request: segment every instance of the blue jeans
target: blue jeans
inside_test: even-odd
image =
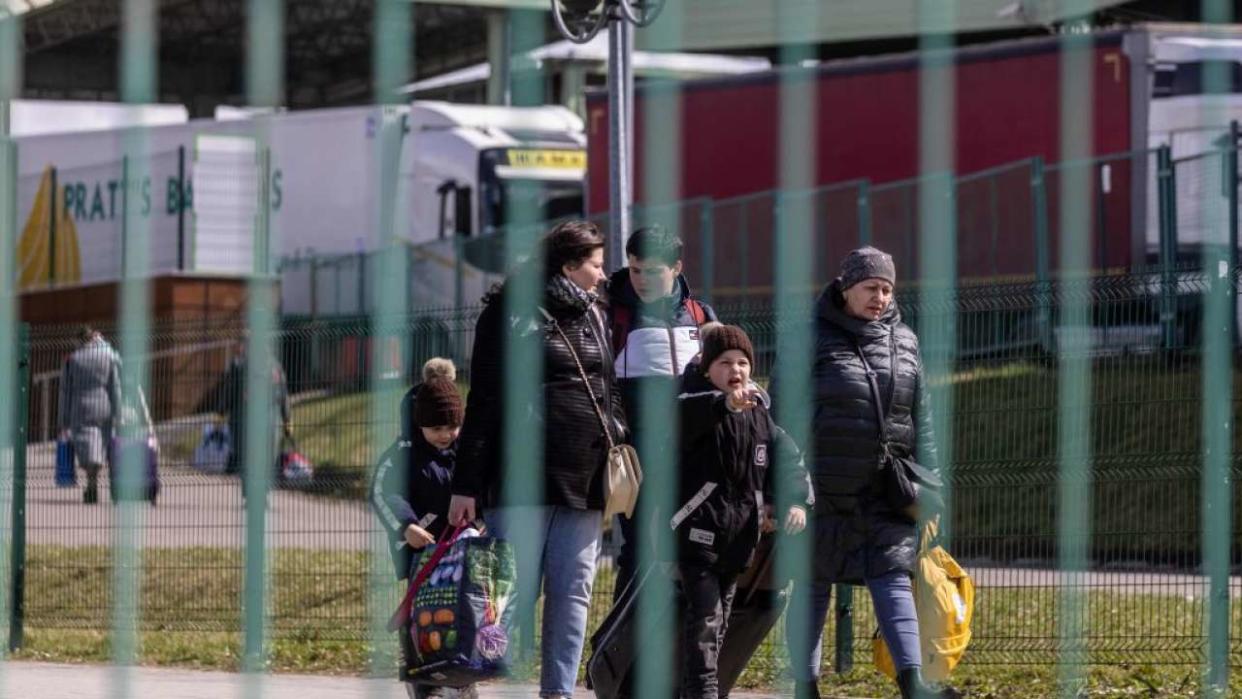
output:
[[[488,510],[483,516],[492,536],[509,541],[514,548],[517,567],[517,596],[510,609],[524,609],[533,604],[541,588],[544,594],[541,649],[540,696],[573,695],[583,648],[602,531],[602,512],[595,510],[578,510],[556,506],[542,507],[511,507]]]
[[[880,633],[889,649],[898,671],[921,666],[918,621],[914,602],[911,578],[905,570],[896,570],[879,577],[866,580],[867,587],[872,597]],[[811,617],[808,637],[801,637],[787,628],[787,642],[790,652],[792,678],[797,681],[812,681],[819,677],[822,655],[822,635],[830,604],[831,584],[813,583],[809,585],[796,585],[793,594],[795,598],[791,605],[795,608],[810,609]]]

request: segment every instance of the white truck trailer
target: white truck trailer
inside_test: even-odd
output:
[[[518,210],[529,220],[580,213],[585,165],[585,136],[581,119],[563,107],[488,107],[417,101],[408,106],[343,108],[257,116],[234,110],[226,118],[167,125],[18,137],[19,260],[23,290],[114,281],[121,276],[122,262],[140,227],[147,232],[151,276],[180,273],[246,275],[256,271],[256,251],[271,260],[285,259],[283,310],[296,314],[311,312],[318,286],[341,282],[315,278],[314,265],[297,262],[330,255],[363,260],[349,283],[364,287],[365,259],[381,245],[379,191],[383,176],[396,178],[395,222],[411,248],[411,307],[450,306],[463,294],[461,279],[468,280],[467,295],[482,289],[499,270],[456,259],[462,241],[501,232]],[[397,166],[385,176],[380,138],[386,124],[402,133]],[[270,240],[255,240],[260,197],[269,209]],[[353,308],[327,309],[362,313],[370,309],[364,293]]]

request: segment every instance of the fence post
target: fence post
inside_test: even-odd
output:
[[[1043,158],[1038,156],[1031,159],[1031,192],[1034,234],[1037,290],[1037,332],[1040,345],[1046,353],[1055,351],[1052,334],[1050,269],[1051,267],[1046,188],[1044,165]]]
[[[1239,141],[1242,137],[1242,127],[1236,119],[1230,122],[1229,140],[1226,151],[1227,170],[1225,174],[1229,211],[1228,217],[1229,233],[1229,282],[1227,289],[1229,314],[1230,341],[1236,348],[1238,341],[1238,314],[1236,280],[1238,261],[1239,227],[1239,175],[1238,171],[1239,161],[1238,153]]]
[[[357,286],[356,290],[357,296],[357,315],[362,315],[367,313],[366,302],[366,290],[367,286],[366,271],[366,253],[360,249],[356,254]]]
[[[699,274],[701,295],[706,302],[713,302],[715,256],[714,251],[714,199],[705,199],[700,214],[700,240],[701,266]]]
[[[308,256],[309,270],[309,286],[310,314],[312,321],[317,320],[319,315],[318,282],[318,258],[314,255]]]
[[[56,287],[56,244],[58,217],[58,176],[57,169],[53,166],[50,173],[50,181],[49,234],[48,288]]]
[[[860,182],[857,202],[859,243],[860,248],[871,244],[872,230],[870,192],[870,180]]]
[[[17,346],[18,367],[17,375],[13,455],[13,476],[11,514],[10,583],[9,651],[14,651],[22,647],[24,640],[24,600],[26,549],[26,463],[30,367],[29,325],[21,324],[18,329]]]
[[[120,239],[120,252],[118,274],[118,278],[122,278],[127,267],[128,243],[128,219],[129,183],[128,175],[129,171],[129,158],[126,154],[122,159],[122,175],[121,185],[123,194],[121,198],[122,208]]]
[[[835,611],[835,656],[834,660],[835,670],[838,674],[849,672],[853,666],[853,647],[854,643],[852,610],[853,592],[853,586],[841,584],[835,586],[835,596],[836,600]]]
[[[1159,250],[1161,279],[1160,318],[1163,349],[1168,350],[1173,348],[1176,342],[1176,282],[1174,269],[1177,249],[1176,216],[1176,174],[1171,155],[1171,149],[1167,144],[1157,149],[1157,164],[1160,246]]]
[[[175,201],[177,208],[177,271],[185,271],[185,220],[186,198],[185,163],[186,150],[184,145],[178,147],[178,189]]]

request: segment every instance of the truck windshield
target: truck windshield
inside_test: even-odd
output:
[[[557,219],[583,215],[583,190],[581,182],[507,178],[497,178],[489,182],[484,194],[484,219],[483,230],[484,234],[499,232],[515,219],[529,223],[539,223]]]

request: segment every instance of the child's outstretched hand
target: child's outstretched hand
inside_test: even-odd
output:
[[[416,524],[411,524],[407,526],[404,535],[407,543],[414,549],[421,549],[435,541],[434,537],[426,530]]]
[[[749,410],[755,408],[757,404],[754,391],[749,388],[740,388],[730,391],[727,395],[727,399],[729,408],[735,411]]]
[[[791,506],[788,511],[784,524],[784,530],[786,534],[791,535],[797,534],[805,529],[807,520],[805,511],[802,507],[796,506]]]

